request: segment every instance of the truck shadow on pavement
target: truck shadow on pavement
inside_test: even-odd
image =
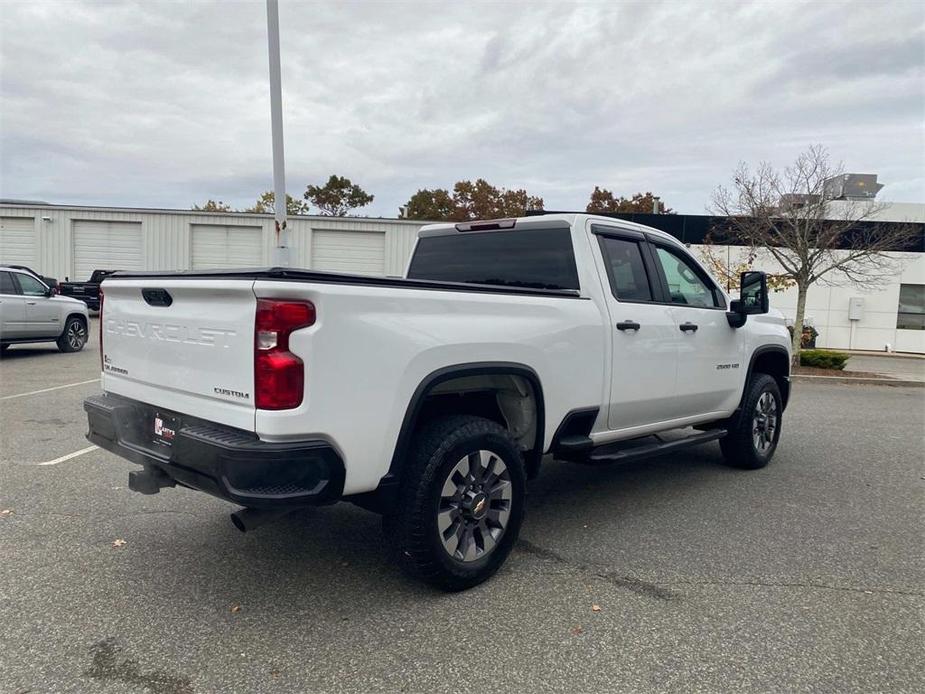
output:
[[[167,534],[149,538],[163,549],[137,556],[133,577],[151,581],[150,591],[169,579],[175,595],[202,594],[204,580],[212,592],[225,597],[229,606],[249,604],[249,609],[310,610],[312,604],[324,600],[374,596],[369,609],[386,594],[415,600],[428,595],[439,600],[444,595],[404,577],[389,559],[379,516],[345,503],[301,511],[242,536],[225,517],[197,512],[195,524],[184,522]],[[618,555],[603,561],[583,556],[584,548],[608,547],[632,522],[637,510],[682,498],[700,486],[715,485],[720,477],[742,474],[721,466],[719,452],[706,447],[702,452],[663,459],[594,467],[550,461],[537,479],[530,483],[527,514],[518,544],[505,568],[476,592],[513,579],[522,571],[570,572],[606,582],[646,598],[663,601],[676,598],[671,590],[638,578],[621,566]],[[576,545],[569,537],[580,531],[582,540]]]

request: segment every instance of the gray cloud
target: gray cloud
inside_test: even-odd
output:
[[[482,176],[501,186],[527,188],[555,208],[582,209],[594,184],[625,194],[652,189],[680,211],[702,212],[712,190],[740,160],[786,163],[810,143],[823,142],[849,169],[881,173],[887,198],[924,200],[922,115],[925,111],[925,11],[916,3],[683,3],[530,4],[420,3],[281,3],[287,177],[293,194],[334,172],[351,177],[377,196],[367,213],[389,216],[419,187],[451,186],[458,179]],[[0,195],[76,203],[184,207],[211,197],[244,207],[271,184],[264,2],[125,3],[9,2],[0,5]]]

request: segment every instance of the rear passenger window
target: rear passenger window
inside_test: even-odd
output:
[[[0,273],[0,294],[13,295],[19,294],[18,289],[14,283],[12,276],[12,273],[4,271]]]
[[[600,243],[607,268],[612,290],[616,298],[623,301],[653,301],[652,291],[639,243],[631,240],[610,237],[600,236]]]

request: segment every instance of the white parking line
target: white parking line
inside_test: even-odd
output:
[[[69,388],[92,383],[99,382],[99,378],[58,386],[12,395],[0,397],[0,400],[8,400],[44,393],[62,389]]]
[[[38,463],[35,465],[44,466],[55,465],[66,461],[93,451],[98,449],[99,446],[93,445],[86,448],[65,455],[50,461]]]

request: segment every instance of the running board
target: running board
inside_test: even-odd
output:
[[[638,460],[674,452],[720,439],[727,435],[727,429],[713,429],[666,441],[656,436],[608,444],[594,449],[583,462],[591,464],[604,464]],[[654,438],[653,442],[647,441]]]

